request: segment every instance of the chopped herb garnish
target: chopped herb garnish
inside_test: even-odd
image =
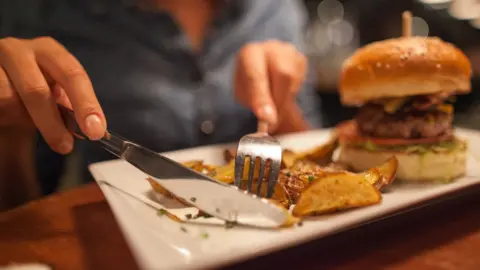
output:
[[[200,238],[207,239],[208,239],[209,236],[208,233],[205,232],[200,235],[202,237]]]
[[[192,214],[186,214],[185,217],[190,220],[191,218],[192,220]]]
[[[211,174],[212,177],[215,177],[217,173],[215,172],[217,171],[212,171]]]
[[[187,233],[187,229],[186,228],[182,226],[181,228],[180,226],[180,230],[186,233]]]
[[[314,176],[312,175],[311,175],[308,177],[308,181],[311,182],[314,180]]]
[[[194,197],[192,197],[191,196],[190,201],[195,202],[196,202],[196,198]]]
[[[162,216],[168,213],[167,212],[165,209],[162,208],[158,210],[157,214],[158,216]]]
[[[290,171],[289,173],[288,171],[286,174],[287,177],[290,177],[291,175]]]
[[[209,214],[206,213],[202,216],[205,218],[212,218],[213,216]]]

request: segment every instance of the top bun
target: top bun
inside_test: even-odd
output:
[[[348,105],[361,105],[370,100],[382,98],[431,94],[445,91],[459,93],[467,93],[471,91],[471,65],[465,54],[453,45],[432,37],[402,37],[372,43],[358,50],[344,62],[339,85],[340,96],[343,104]]]

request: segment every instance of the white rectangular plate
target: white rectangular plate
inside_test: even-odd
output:
[[[418,186],[408,185],[397,185],[392,192],[384,194],[382,204],[323,216],[304,222],[303,226],[280,230],[263,230],[248,228],[238,228],[227,229],[222,226],[215,225],[216,221],[212,219],[204,220],[211,224],[192,224],[184,225],[173,221],[165,216],[158,216],[155,209],[164,208],[183,217],[187,213],[195,213],[193,208],[180,208],[170,201],[164,199],[159,201],[152,192],[149,183],[145,180],[146,175],[124,161],[115,160],[93,164],[90,168],[94,177],[99,184],[139,264],[142,269],[186,269],[209,268],[232,263],[251,258],[325,236],[385,216],[398,210],[407,208],[427,200],[457,191],[468,186],[480,184],[480,177],[468,177],[449,184],[434,184]],[[217,145],[164,153],[169,157],[178,161],[202,159],[208,163],[223,164],[223,151],[227,145]],[[279,138],[283,147],[298,150],[302,150],[316,146],[327,141],[330,135],[330,130],[317,130],[304,133],[290,135]],[[480,176],[475,156],[480,156],[480,132],[459,129],[456,134],[469,141],[471,156],[468,161],[468,176]]]

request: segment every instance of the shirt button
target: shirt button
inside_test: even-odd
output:
[[[209,135],[213,133],[215,127],[213,121],[209,120],[206,120],[201,123],[200,128],[203,133],[207,135]]]

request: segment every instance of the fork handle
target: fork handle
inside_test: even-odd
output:
[[[268,133],[268,122],[261,120],[259,120],[258,123],[257,132],[260,133]]]

